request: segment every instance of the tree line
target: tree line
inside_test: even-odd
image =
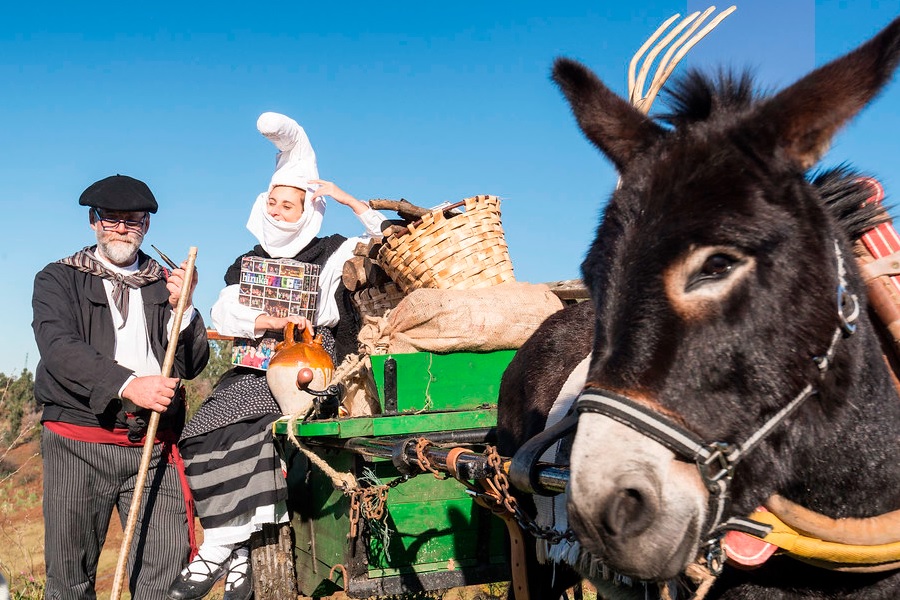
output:
[[[23,368],[19,374],[8,374],[0,373],[0,455],[18,445],[38,439],[39,434],[40,407],[34,397],[34,375],[29,369]],[[212,391],[216,382],[230,367],[231,342],[217,340],[210,342],[210,361],[203,373],[192,381],[184,381],[188,415],[192,415],[204,400]]]

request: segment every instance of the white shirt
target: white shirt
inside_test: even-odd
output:
[[[103,283],[109,303],[115,334],[115,348],[114,359],[121,365],[133,370],[135,374],[128,378],[119,391],[119,396],[131,381],[137,377],[161,374],[161,365],[152,351],[147,329],[141,288],[126,288],[129,298],[128,319],[120,330],[123,319],[112,298],[113,282],[103,278]],[[119,267],[109,262],[96,251],[95,258],[111,271],[127,276],[138,272],[138,261],[127,267]],[[180,331],[184,331],[194,317],[194,309],[192,305],[185,309]],[[170,316],[167,328],[170,339],[174,313]]]

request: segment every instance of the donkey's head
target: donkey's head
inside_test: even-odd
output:
[[[597,314],[593,359],[587,385],[599,392],[579,399],[579,421],[571,458],[569,520],[584,548],[619,571],[643,579],[664,579],[676,575],[695,557],[730,493],[735,514],[746,514],[772,492],[795,486],[817,443],[826,449],[835,434],[830,425],[848,401],[865,362],[860,347],[873,341],[870,327],[861,316],[862,334],[843,339],[855,314],[850,294],[864,296],[846,234],[805,174],[819,159],[837,130],[863,108],[890,78],[900,58],[900,18],[859,49],[819,69],[771,98],[755,98],[748,78],[722,75],[716,83],[692,74],[674,88],[674,112],[663,126],[615,95],[582,65],[562,58],[555,65],[554,78],[566,96],[585,135],[616,165],[621,177],[582,268]],[[664,425],[634,426],[648,415],[660,415]],[[734,444],[720,453],[704,446],[706,441]],[[749,440],[768,423],[773,425],[750,446]],[[744,442],[750,458],[734,452]],[[773,418],[789,404],[795,412]],[[694,460],[712,463],[699,470]],[[813,390],[820,396],[802,404]]]

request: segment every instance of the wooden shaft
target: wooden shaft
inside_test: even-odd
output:
[[[126,566],[141,504],[143,491],[147,477],[160,417],[160,413],[152,411],[145,438],[141,462],[137,476],[116,568],[110,599],[119,600],[124,586]],[[197,247],[190,247],[185,276],[180,297],[175,309],[170,338],[161,371],[162,376],[169,377],[173,366],[184,312],[192,281],[197,252]]]

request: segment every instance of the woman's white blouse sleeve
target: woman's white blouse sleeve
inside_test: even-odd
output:
[[[238,337],[253,338],[259,337],[264,331],[255,331],[255,319],[265,311],[242,305],[239,301],[239,293],[240,287],[237,283],[226,287],[221,291],[211,310],[211,317],[213,326],[219,334]]]
[[[366,231],[364,238],[373,237],[378,237],[382,235],[381,225],[386,219],[386,217],[376,210],[371,208],[358,215],[356,215],[363,225]]]

